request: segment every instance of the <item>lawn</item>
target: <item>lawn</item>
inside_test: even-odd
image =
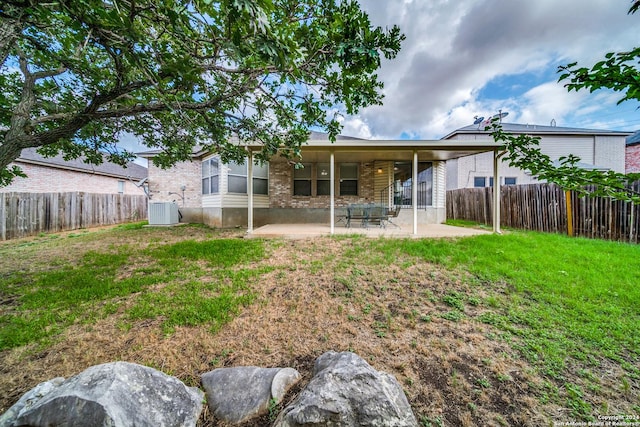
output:
[[[308,382],[314,359],[327,350],[355,351],[378,369],[392,373],[400,380],[421,425],[549,425],[554,422],[595,421],[602,415],[640,416],[640,248],[632,245],[521,232],[451,240],[373,239],[354,236],[297,240],[243,240],[240,233],[197,226],[155,229],[136,224],[104,230],[42,236],[0,243],[0,412],[4,412],[20,395],[39,382],[57,376],[68,377],[92,365],[118,359],[149,365],[197,386],[201,374],[217,367],[247,365],[295,367]],[[221,426],[205,410],[200,426]],[[267,419],[249,425],[266,425]]]

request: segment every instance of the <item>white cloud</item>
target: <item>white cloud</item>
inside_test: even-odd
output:
[[[499,108],[510,112],[509,121],[548,124],[552,118],[568,127],[590,122],[585,115],[596,113],[603,107],[613,108],[608,95],[604,104],[598,94],[585,91],[569,93],[557,80],[525,83],[518,98],[488,99],[482,89],[495,78],[522,74],[526,72],[554,76],[558,65],[576,61],[588,67],[609,52],[630,49],[637,41],[637,27],[639,16],[627,15],[628,4],[624,2],[567,0],[538,0],[534,2],[522,0],[463,0],[456,2],[445,0],[420,1],[416,0],[394,1],[360,0],[363,9],[369,13],[373,25],[385,27],[398,24],[408,38],[396,60],[384,62],[380,75],[385,84],[384,106],[373,106],[361,111],[357,122],[369,130],[374,138],[397,138],[403,133],[427,139],[438,138],[455,129],[472,123],[474,115],[495,114]]]

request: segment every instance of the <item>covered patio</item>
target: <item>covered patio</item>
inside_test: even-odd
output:
[[[260,145],[248,145],[247,198],[247,233],[277,234],[275,230],[299,230],[299,234],[346,234],[361,233],[371,235],[427,237],[428,233],[447,234],[437,231],[446,218],[445,205],[445,161],[485,152],[492,152],[494,159],[494,189],[497,196],[499,179],[498,163],[502,144],[493,141],[457,140],[352,140],[331,141],[325,140],[311,140],[301,147],[302,157],[307,175],[300,177],[287,161],[276,157],[270,160],[269,206],[255,208],[254,193],[253,156],[262,149]],[[401,205],[406,220],[400,228],[343,228],[338,223],[347,206],[354,203],[383,205],[389,208]],[[311,210],[324,213],[321,221],[300,220],[301,216]],[[494,232],[499,232],[499,197],[494,197]],[[260,209],[259,229],[255,227],[257,213],[256,209]],[[404,183],[399,192],[394,191],[396,183]],[[427,189],[418,187],[423,183],[428,185]]]

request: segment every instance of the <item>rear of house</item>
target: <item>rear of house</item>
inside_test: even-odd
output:
[[[310,141],[302,147],[301,165],[295,165],[283,158],[275,157],[262,166],[248,161],[243,164],[223,164],[216,153],[195,152],[191,162],[181,163],[163,171],[149,163],[149,189],[153,202],[172,201],[179,205],[184,221],[199,222],[218,227],[247,227],[271,224],[316,223],[330,223],[342,214],[350,204],[377,204],[387,207],[398,206],[404,209],[398,222],[440,223],[445,220],[445,160],[485,151],[493,151],[499,146],[493,142],[439,141],[373,141],[341,137],[333,144],[321,134],[312,133]],[[247,145],[248,159],[262,147],[256,145]],[[146,152],[139,155],[151,159],[158,152]]]

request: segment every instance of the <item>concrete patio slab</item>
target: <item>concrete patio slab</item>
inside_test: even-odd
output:
[[[349,228],[339,225],[334,228],[334,235],[351,235],[356,234],[374,238],[382,237],[397,238],[448,238],[472,236],[492,233],[488,230],[452,226],[441,224],[418,225],[418,234],[414,236],[412,226],[408,225],[397,227],[390,226],[386,228],[382,228],[378,226],[372,226],[367,229],[358,226]],[[331,235],[330,225],[326,224],[270,224],[254,229],[252,233],[247,234],[246,238],[275,238],[298,239]]]

